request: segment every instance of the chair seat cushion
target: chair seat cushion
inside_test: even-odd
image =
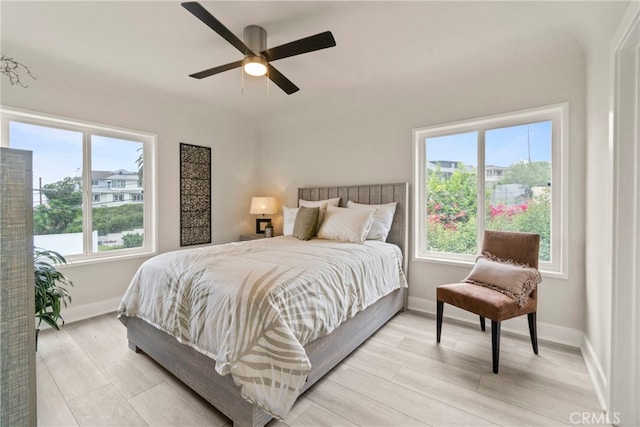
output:
[[[537,308],[537,298],[530,297],[524,307],[520,308],[514,299],[500,292],[471,283],[452,283],[454,284],[441,285],[437,287],[437,300],[444,302],[498,322],[504,320],[530,313],[535,312]]]

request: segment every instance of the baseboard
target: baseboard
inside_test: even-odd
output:
[[[600,362],[590,342],[585,335],[580,349],[588,371],[593,383],[600,405],[603,411],[608,411],[608,389],[607,378]]]
[[[580,349],[584,341],[584,332],[571,328],[540,322],[538,318],[537,326],[538,338],[545,341],[566,345]],[[527,318],[524,316],[510,320],[502,323],[502,331],[524,336],[529,337],[529,332]],[[436,316],[436,301],[423,299],[409,296],[408,309],[429,314]],[[447,309],[445,309],[444,317],[462,322],[475,325],[478,323],[478,317],[472,314],[464,315],[468,314],[459,310],[460,315],[455,315],[447,314]]]
[[[122,298],[113,298],[113,299],[82,305],[70,305],[63,313],[64,319],[66,324],[82,320],[117,311]]]

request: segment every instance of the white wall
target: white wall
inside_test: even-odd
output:
[[[412,181],[412,129],[419,127],[568,101],[570,110],[569,255],[569,280],[545,278],[541,286],[538,317],[540,337],[560,340],[580,345],[585,318],[584,260],[585,188],[585,122],[585,65],[583,49],[576,41],[568,39],[546,47],[533,44],[499,52],[481,52],[482,56],[451,70],[450,81],[431,81],[428,74],[410,81],[394,82],[376,87],[354,88],[340,99],[329,98],[311,105],[296,104],[292,99],[291,109],[272,117],[261,126],[259,174],[264,188],[272,191],[288,204],[296,204],[296,186],[397,182]],[[438,284],[461,280],[470,268],[410,261],[410,307],[435,312],[435,289]],[[467,314],[448,306],[445,314],[463,316]],[[504,329],[514,328],[507,322]]]
[[[586,261],[585,266],[585,310],[586,314],[584,352],[593,377],[595,386],[604,407],[606,401],[608,382],[608,369],[611,359],[612,305],[612,248],[613,162],[609,136],[609,121],[610,107],[609,98],[611,73],[610,48],[611,38],[619,22],[619,17],[603,16],[598,26],[601,36],[592,39],[586,52],[587,68],[587,115],[589,119],[586,124],[587,138],[587,167],[586,184],[588,189],[586,197],[585,252]]]
[[[251,187],[256,175],[255,135],[248,129],[240,116],[202,104],[168,98],[164,93],[151,93],[129,87],[102,87],[99,80],[69,80],[57,73],[52,65],[39,64],[36,59],[27,61],[38,72],[38,81],[31,81],[27,89],[6,84],[6,79],[2,80],[2,104],[6,106],[149,132],[158,134],[158,250],[164,252],[179,248],[179,170],[178,155],[180,142],[212,147],[212,185],[213,189],[212,210],[212,231],[214,243],[222,243],[234,240],[249,228],[247,221],[248,203],[253,192]],[[140,258],[77,265],[60,268],[75,283],[71,291],[73,301],[70,310],[62,313],[66,320],[71,321],[115,310],[137,268],[146,258]]]

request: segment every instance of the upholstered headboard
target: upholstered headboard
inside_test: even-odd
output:
[[[404,258],[404,270],[407,271],[408,250],[409,246],[408,242],[409,210],[409,187],[408,183],[397,183],[395,184],[388,184],[345,186],[302,188],[298,188],[298,199],[314,201],[340,197],[340,206],[345,207],[349,200],[359,203],[368,204],[380,204],[393,202],[397,202],[397,206],[393,222],[386,242],[395,244],[401,248]]]

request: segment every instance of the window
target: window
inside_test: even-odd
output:
[[[14,148],[33,151],[34,213],[34,245],[61,253],[71,262],[125,255],[155,252],[155,219],[154,190],[155,151],[156,137],[149,134],[21,111],[2,109],[2,143]],[[121,190],[135,187],[137,193],[145,192],[145,201],[125,198]]]
[[[540,233],[540,270],[565,276],[567,227],[566,222],[567,125],[568,109],[566,104],[553,106],[414,130],[414,234],[414,255],[416,259],[438,260],[445,262],[473,262],[480,249],[484,229]]]

